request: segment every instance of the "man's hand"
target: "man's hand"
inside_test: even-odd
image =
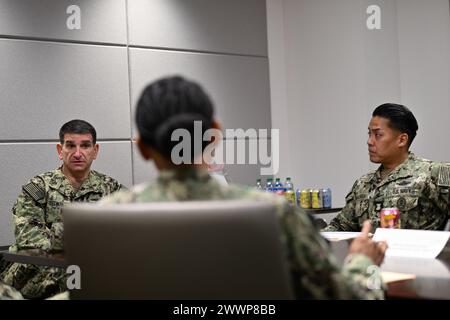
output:
[[[356,253],[361,253],[367,256],[373,260],[375,264],[379,266],[383,261],[387,247],[387,243],[385,241],[375,242],[369,238],[369,232],[371,229],[371,225],[368,220],[364,222],[363,227],[361,232],[361,236],[358,237],[353,240],[349,248],[349,254]]]

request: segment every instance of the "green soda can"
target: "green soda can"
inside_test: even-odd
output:
[[[307,209],[311,208],[311,193],[310,189],[302,189],[300,195],[300,207],[303,208]]]
[[[312,192],[311,200],[313,209],[319,209],[323,208],[323,191],[320,189],[314,189]]]

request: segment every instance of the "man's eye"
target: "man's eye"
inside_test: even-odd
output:
[[[85,149],[92,147],[91,146],[91,144],[82,144],[81,147]]]

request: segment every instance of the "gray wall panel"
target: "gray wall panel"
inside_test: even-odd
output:
[[[363,36],[364,44],[363,44],[366,68],[365,67],[366,95],[366,108],[369,116],[375,107],[383,103],[390,102],[400,103],[401,97],[400,82],[397,20],[396,1],[376,0],[363,0],[363,9],[371,5],[379,5],[382,17],[382,22],[381,29],[377,30],[370,30],[364,27]],[[362,19],[361,24],[364,25],[366,16],[361,15]]]
[[[299,187],[331,187],[333,192],[334,205],[342,207],[346,195],[356,178],[367,171],[367,148],[365,142],[368,122],[370,117],[366,109],[366,65],[363,33],[365,8],[359,3],[352,0],[331,1],[325,0],[286,0],[284,9],[286,46],[286,92],[288,108],[288,124],[278,123],[280,130],[288,130],[290,148],[292,177]]]
[[[228,176],[231,182],[244,185],[255,186],[257,178],[262,178],[262,183],[266,182],[267,175],[261,175],[261,167],[268,168],[271,163],[267,164],[261,164],[261,158],[259,155],[261,145],[264,144],[267,149],[267,156],[273,160],[275,160],[271,152],[272,148],[270,139],[254,139],[248,140],[245,140],[245,159],[244,163],[240,162],[237,157],[238,143],[235,139],[234,159],[233,163],[226,163],[224,169]],[[256,163],[250,159],[250,151],[256,159]],[[225,147],[224,152],[225,158],[229,147]],[[286,177],[277,175],[276,176],[281,178],[284,183]],[[252,148],[249,144],[253,144],[254,150]],[[230,142],[228,139],[225,143]],[[241,144],[244,140],[240,140]]]
[[[400,73],[402,102],[409,107],[416,116],[419,126],[417,136],[411,147],[416,154],[432,160],[450,162],[450,149],[447,142],[450,113],[450,19],[449,0],[431,0],[427,1],[415,0],[397,0],[398,16],[398,28],[400,63]]]
[[[96,161],[93,162],[92,169],[111,176],[127,187],[132,186],[132,177],[131,142],[127,141],[122,142],[99,142],[100,147],[99,154]]]
[[[223,124],[225,128],[270,128],[270,100],[268,66],[268,62],[266,58],[231,56],[212,54],[191,53],[131,48],[130,53],[131,82],[132,92],[132,104],[134,109],[136,102],[145,86],[152,81],[164,76],[179,74],[199,82],[210,95],[215,105],[218,118]]]
[[[128,0],[129,14],[130,45],[135,45],[203,51],[258,55],[267,56],[266,21],[265,0],[229,0],[225,1],[219,0],[154,0],[150,1],[144,0]]]
[[[0,51],[2,55],[0,62],[0,103],[2,110],[0,121],[0,140],[37,139],[54,139],[61,125],[70,119],[81,118],[90,122],[97,128],[99,138],[124,138],[130,136],[129,93],[126,48],[51,43],[19,40],[0,40]]]
[[[137,146],[134,144],[132,145],[133,159],[133,172],[134,184],[138,184],[146,182],[154,181],[158,176],[158,172],[156,167],[152,161],[145,161],[139,153]]]
[[[0,203],[0,246],[10,244],[14,240],[11,221],[11,209],[13,204],[21,190],[21,186],[26,183],[29,179],[41,173],[57,168],[60,164],[56,150],[56,143],[33,143],[11,144],[8,143],[4,144],[0,144],[0,159],[2,159],[2,168],[8,168],[0,171],[0,180],[2,183],[0,186],[0,193],[2,196]],[[131,185],[131,159],[130,142],[106,142],[100,144],[100,150],[98,158],[93,162],[93,169],[111,176],[115,178],[127,186]]]
[[[53,39],[126,44],[126,15],[125,0],[42,0],[38,1],[32,0],[0,0],[0,35]],[[67,26],[67,20],[71,21],[72,11],[66,12],[67,8],[72,5],[77,5],[80,9],[80,29],[70,30]]]

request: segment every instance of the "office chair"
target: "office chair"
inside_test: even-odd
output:
[[[293,299],[286,261],[282,250],[275,207],[270,203],[235,201],[211,201],[112,205],[74,204],[63,208],[65,248],[68,263],[78,265],[81,270],[81,290],[73,290],[70,298],[96,299]]]

